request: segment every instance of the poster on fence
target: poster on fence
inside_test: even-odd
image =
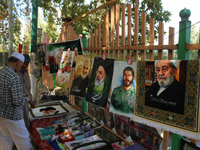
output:
[[[88,85],[91,74],[94,58],[94,56],[90,55],[80,55],[77,57],[77,61],[76,65],[74,78],[71,89],[70,94],[73,95],[85,98]]]
[[[198,132],[198,128],[199,102],[199,61],[197,60],[158,60],[156,61],[138,61],[137,80],[137,91],[136,100],[135,115],[154,121],[169,125],[186,130],[194,132]]]
[[[108,58],[104,60],[100,57],[95,57],[92,72],[91,77],[89,82],[88,89],[86,96],[86,101],[87,101],[94,104],[104,108],[106,108],[107,103],[110,91],[111,82],[112,82],[113,71],[114,59],[108,59]]]
[[[115,61],[114,64],[113,79],[112,86],[111,103],[110,108],[110,112],[121,115],[129,117],[133,117],[134,113],[135,96],[136,88],[136,70],[136,62],[134,62],[130,65],[125,61]]]
[[[54,84],[56,85],[54,86],[58,86],[61,87],[65,89],[67,88],[67,84],[68,84],[72,68],[73,61],[74,57],[74,51],[69,51],[71,52],[65,51],[64,51],[62,55],[62,59],[61,59],[60,63],[59,67],[60,66],[56,76],[56,79]]]
[[[75,67],[76,63],[76,59],[78,55],[82,55],[83,53],[82,45],[81,40],[82,39],[77,39],[69,41],[68,41],[56,43],[48,44],[47,46],[48,52],[47,56],[48,54],[49,64],[49,69],[50,73],[57,73],[60,67],[61,58],[63,54],[63,51],[74,51],[75,53],[74,52],[74,57],[72,67]]]

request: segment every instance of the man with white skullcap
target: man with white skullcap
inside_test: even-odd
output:
[[[8,61],[8,65],[0,69],[0,123],[0,149],[4,150],[7,149],[12,149],[13,140],[18,150],[33,150],[33,147],[30,140],[28,130],[26,129],[23,117],[23,106],[32,99],[32,96],[27,97],[23,97],[22,83],[20,77],[15,73],[20,70],[23,65],[25,59],[23,55],[17,52],[15,52],[9,57]]]
[[[176,77],[178,68],[178,62],[180,61],[164,60],[157,60],[159,61],[155,61],[155,71],[157,75],[157,82],[153,83],[148,89],[146,92],[145,97],[145,105],[176,113],[183,114],[184,114],[184,104],[185,90],[185,86],[178,82],[175,77]]]

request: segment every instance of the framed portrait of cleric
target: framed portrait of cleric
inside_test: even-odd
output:
[[[77,59],[77,63],[76,63],[74,79],[71,87],[70,94],[73,95],[81,97],[85,97],[86,96],[86,92],[88,87],[89,80],[91,75],[92,67],[94,59],[94,56],[90,55],[78,55]]]
[[[194,132],[198,132],[198,127],[199,103],[198,98],[199,100],[199,60],[158,60],[156,61],[138,61],[137,68],[137,89],[135,109],[135,115],[148,119],[169,125],[179,128]]]
[[[90,78],[87,92],[86,97],[86,101],[94,104],[100,107],[106,108],[107,103],[110,91],[111,82],[112,82],[113,71],[114,59],[110,59],[106,58],[105,60],[100,57],[95,57],[94,60],[91,76],[91,78]]]
[[[114,62],[113,77],[113,81],[115,81],[116,82],[112,82],[111,99],[110,108],[110,112],[121,115],[129,117],[133,117],[134,113],[135,96],[136,86],[136,62],[134,62],[130,65],[125,61],[116,61]]]
[[[55,104],[51,105],[37,106],[34,108],[30,109],[30,114],[33,119],[47,118],[56,117],[64,115],[70,111],[68,110],[67,109],[67,108],[61,104]]]

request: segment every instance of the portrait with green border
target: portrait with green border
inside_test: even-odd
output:
[[[153,87],[155,91],[158,76],[157,75],[158,71],[166,71],[166,69],[161,67],[162,68],[155,67],[155,61],[137,61],[137,80],[135,112],[135,115],[140,117],[161,123],[194,132],[198,132],[199,103],[199,60],[180,60],[178,62],[178,66],[175,78],[176,82],[180,82],[184,87],[184,92],[178,92],[182,89],[177,86],[171,89],[171,92],[167,93],[164,98],[154,98],[154,94],[150,94],[151,99],[150,103],[146,92],[149,91],[150,87]],[[167,85],[161,92],[161,95],[163,91],[170,89],[172,84]],[[181,103],[175,100],[183,96],[183,100]],[[184,110],[178,110],[180,106]],[[176,99],[173,101],[173,97]],[[159,85],[157,82],[157,86]]]

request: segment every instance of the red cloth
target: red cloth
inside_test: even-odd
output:
[[[35,129],[39,127],[45,127],[50,126],[54,123],[51,123],[56,120],[60,120],[60,119],[64,117],[62,116],[60,117],[56,117],[50,118],[41,119],[33,120],[31,122],[31,134],[36,145],[37,144],[40,148],[42,150],[53,150],[52,146],[49,144],[47,144],[47,141],[49,140],[42,140],[37,130]]]

